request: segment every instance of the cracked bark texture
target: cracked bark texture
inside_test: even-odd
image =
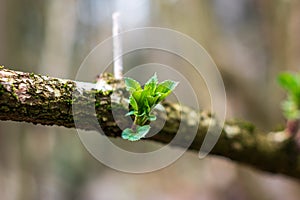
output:
[[[55,125],[70,128],[75,128],[98,131],[110,137],[120,137],[121,133],[121,128],[128,126],[132,122],[130,117],[124,117],[128,106],[126,99],[129,95],[126,91],[122,82],[114,79],[111,75],[105,74],[101,77],[102,85],[95,90],[95,84],[66,80],[6,69],[2,66],[0,69],[0,120],[7,120],[46,125]],[[300,179],[300,160],[299,151],[293,138],[283,131],[277,132],[263,133],[255,129],[253,125],[247,122],[231,120],[226,122],[222,129],[221,135],[217,143],[209,154],[222,156],[252,167],[269,172],[284,174],[288,176]],[[158,134],[145,139],[163,143],[170,143],[175,146],[186,147],[190,150],[195,151],[199,151],[206,134],[212,134],[207,132],[209,124],[214,124],[212,130],[220,128],[217,119],[212,115],[206,112],[201,112],[197,113],[193,110],[187,107],[181,106],[175,103],[164,102],[165,113],[157,113],[158,118],[165,120],[166,122]],[[179,127],[185,133],[176,136]],[[194,139],[192,134],[193,130],[198,130]],[[199,124],[195,123],[199,119]],[[188,141],[192,141],[191,145]]]

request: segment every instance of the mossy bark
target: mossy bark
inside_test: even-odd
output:
[[[103,132],[108,136],[115,137],[120,137],[122,131],[119,127],[131,123],[130,118],[123,117],[115,121],[113,112],[117,112],[118,116],[124,116],[127,111],[126,99],[129,95],[124,88],[124,84],[120,81],[115,80],[110,76],[106,75],[102,76],[103,84],[100,91],[95,89],[94,84],[88,83],[82,83],[70,80],[65,80],[28,73],[13,71],[2,67],[0,70],[0,120],[8,120],[33,123],[33,124],[54,125]],[[293,138],[283,131],[281,132],[262,133],[256,130],[252,124],[246,122],[234,121],[227,121],[222,129],[222,133],[217,143],[210,153],[216,155],[223,156],[244,164],[249,165],[262,170],[274,173],[279,173],[300,179],[300,155]],[[217,122],[214,116],[206,112],[195,113],[193,110],[187,107],[182,107],[175,103],[165,102],[164,107],[167,115],[159,115],[158,118],[165,118],[166,122],[163,128],[158,134],[146,139],[164,143],[169,143],[176,135],[179,126],[184,130],[185,134],[173,140],[172,144],[178,146],[188,146],[189,150],[198,151],[201,146],[209,125],[212,122]],[[188,141],[193,137],[190,133],[195,127],[198,131],[191,145],[188,145]],[[194,122],[199,119],[200,123],[198,127]],[[214,123],[217,129],[219,123]],[[100,126],[103,131],[100,131]]]

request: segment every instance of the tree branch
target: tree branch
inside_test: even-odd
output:
[[[131,122],[129,117],[115,120],[112,112],[116,112],[120,116],[124,116],[127,111],[126,107],[128,106],[124,100],[128,95],[121,80],[116,80],[112,77],[108,75],[102,75],[103,85],[101,90],[94,89],[94,84],[61,79],[10,70],[2,67],[0,70],[0,120],[8,120],[24,122],[29,122],[35,124],[63,126],[69,128],[78,128],[86,130],[93,130],[100,131],[99,125],[107,136],[118,137],[121,135],[121,127]],[[244,164],[249,165],[262,170],[274,173],[279,173],[300,179],[300,156],[294,141],[291,137],[284,132],[264,133],[258,132],[251,123],[236,121],[227,121],[223,128],[221,136],[211,152],[211,154],[223,156]],[[159,118],[163,118],[167,121],[160,133],[146,139],[164,143],[169,143],[176,135],[179,125],[182,126],[186,134],[176,139],[173,144],[179,146],[185,146],[189,138],[191,128],[198,128],[197,134],[188,150],[199,150],[206,135],[209,123],[217,122],[215,117],[206,112],[196,113],[192,109],[185,107],[181,107],[177,104],[166,102],[164,104],[166,115],[159,114]],[[199,127],[195,127],[195,118],[201,119]]]

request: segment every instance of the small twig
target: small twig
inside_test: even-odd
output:
[[[122,52],[122,45],[120,33],[120,27],[119,18],[120,14],[118,12],[114,12],[112,16],[113,24],[112,28],[113,38],[113,58],[114,76],[115,80],[119,80],[123,79],[123,71]],[[103,89],[104,86],[107,85],[105,81],[102,76],[104,75],[102,74],[98,74],[100,75],[97,75],[95,88],[99,90]]]
[[[120,26],[119,18],[120,14],[118,12],[114,12],[112,16],[113,24],[112,33],[113,31],[113,48],[114,66],[114,75],[115,79],[122,79],[123,77],[123,72],[122,53],[122,42],[120,34],[121,27]]]

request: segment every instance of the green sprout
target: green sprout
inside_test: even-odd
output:
[[[300,73],[292,74],[294,73],[283,72],[285,73],[281,73],[278,77],[278,81],[281,86],[287,91],[287,99],[283,101],[282,106],[283,111],[285,116],[288,120],[291,120],[300,119]]]
[[[150,128],[149,122],[156,120],[156,116],[152,114],[152,112],[156,105],[163,101],[176,87],[179,83],[169,80],[158,83],[158,79],[156,73],[145,83],[143,89],[139,82],[131,78],[126,77],[125,80],[126,89],[129,91],[130,95],[129,99],[130,109],[126,116],[134,116],[134,121],[131,128],[126,128],[122,133],[122,138],[132,141],[137,141],[144,137],[149,132]]]

